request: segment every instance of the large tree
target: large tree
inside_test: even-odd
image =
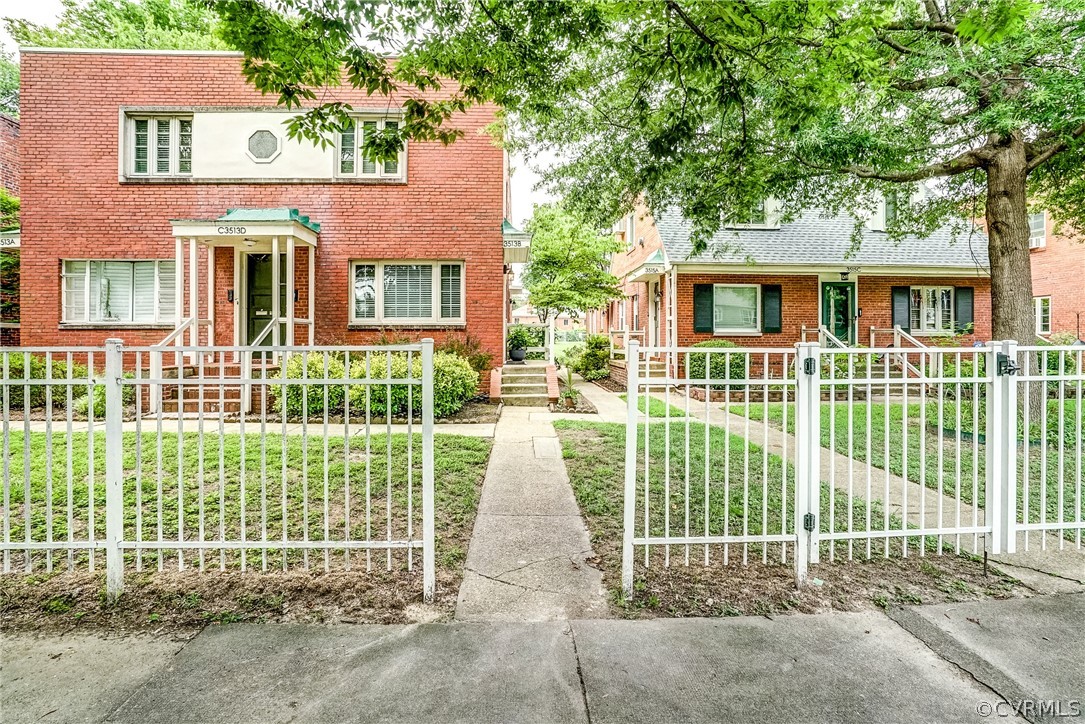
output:
[[[514,138],[559,150],[567,160],[550,178],[579,211],[614,219],[642,195],[653,209],[674,205],[694,221],[699,245],[726,219],[771,196],[781,201],[785,216],[814,206],[853,211],[858,222],[890,189],[910,193],[920,182],[931,182],[923,199],[901,207],[889,232],[901,238],[973,212],[984,217],[989,231],[994,337],[1028,340],[1033,336],[1027,214],[1029,198],[1071,223],[1085,222],[1085,0],[892,0],[856,3],[845,0],[750,0],[743,2],[581,0],[509,1],[395,0],[385,3],[326,3],[321,0],[280,0],[272,8],[254,0],[216,2],[235,45],[247,52],[246,70],[256,87],[279,94],[284,105],[318,105],[293,123],[294,133],[323,138],[342,121],[349,107],[319,102],[320,85],[344,82],[371,91],[432,89],[448,77],[455,81],[446,102],[407,101],[401,130],[371,139],[370,151],[386,155],[404,138],[455,140],[447,119],[464,106],[492,99],[507,109]],[[386,64],[380,49],[395,51],[399,62]],[[319,46],[319,61],[296,51]]]
[[[566,313],[574,317],[584,311],[599,309],[622,296],[619,280],[609,272],[611,255],[621,249],[613,235],[599,233],[595,228],[588,226],[556,204],[537,205],[525,229],[531,234],[531,255],[522,278],[529,302],[536,311],[541,321]]]

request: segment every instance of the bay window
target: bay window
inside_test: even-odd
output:
[[[760,285],[735,284],[731,285],[718,284],[713,286],[713,331],[718,334],[737,333],[756,333],[760,331],[759,311],[760,307]]]
[[[357,324],[456,324],[464,322],[464,264],[457,261],[425,262],[401,261],[364,261],[352,263],[351,322]]]
[[[175,262],[171,260],[155,261],[100,260],[64,260],[62,268],[62,319],[65,323],[82,324],[173,324],[176,318],[175,299]]]

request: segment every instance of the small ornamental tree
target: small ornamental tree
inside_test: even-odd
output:
[[[544,323],[552,315],[568,314],[575,318],[580,312],[601,308],[622,295],[618,279],[609,273],[610,255],[620,248],[613,237],[587,226],[556,204],[536,205],[532,218],[526,225],[526,231],[531,234],[531,255],[522,278],[530,303]]]

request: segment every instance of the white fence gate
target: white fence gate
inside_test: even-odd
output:
[[[2,350],[3,570],[98,569],[104,563],[109,594],[121,592],[125,570],[261,570],[293,568],[414,570],[420,553],[425,600],[432,601],[435,590],[434,511],[433,343],[360,347],[126,347],[118,340],[109,340],[104,348]]]
[[[805,343],[779,349],[709,347],[645,348],[632,341],[629,348],[622,588],[631,595],[635,563],[671,566],[677,550],[681,564],[746,561],[752,557],[793,563],[798,582],[806,579],[808,566],[824,560],[938,554],[945,550],[1008,553],[1034,545],[1081,548],[1082,519],[1085,347],[1019,346],[1013,342],[995,342],[981,348],[837,348]]]

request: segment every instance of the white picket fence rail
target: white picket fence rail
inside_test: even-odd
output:
[[[103,558],[109,595],[122,591],[125,570],[261,570],[294,568],[415,570],[420,554],[425,601],[433,600],[435,589],[434,506],[433,343],[356,347],[170,347],[164,366],[159,347],[125,347],[119,340],[108,340],[104,348],[19,348],[0,351],[3,467],[3,570],[98,569]],[[281,367],[251,362],[266,355],[282,361]]]
[[[982,348],[838,348],[803,342],[792,348],[641,347],[634,339],[629,345],[622,588],[631,596],[635,565],[748,562],[752,557],[792,563],[798,582],[806,580],[809,565],[827,560],[936,554],[944,550],[1007,553],[1031,546],[1082,547],[1083,515],[1082,437],[1085,426],[1085,347],[1019,346],[1013,342],[993,342]],[[650,361],[665,363],[666,375],[648,374]]]

